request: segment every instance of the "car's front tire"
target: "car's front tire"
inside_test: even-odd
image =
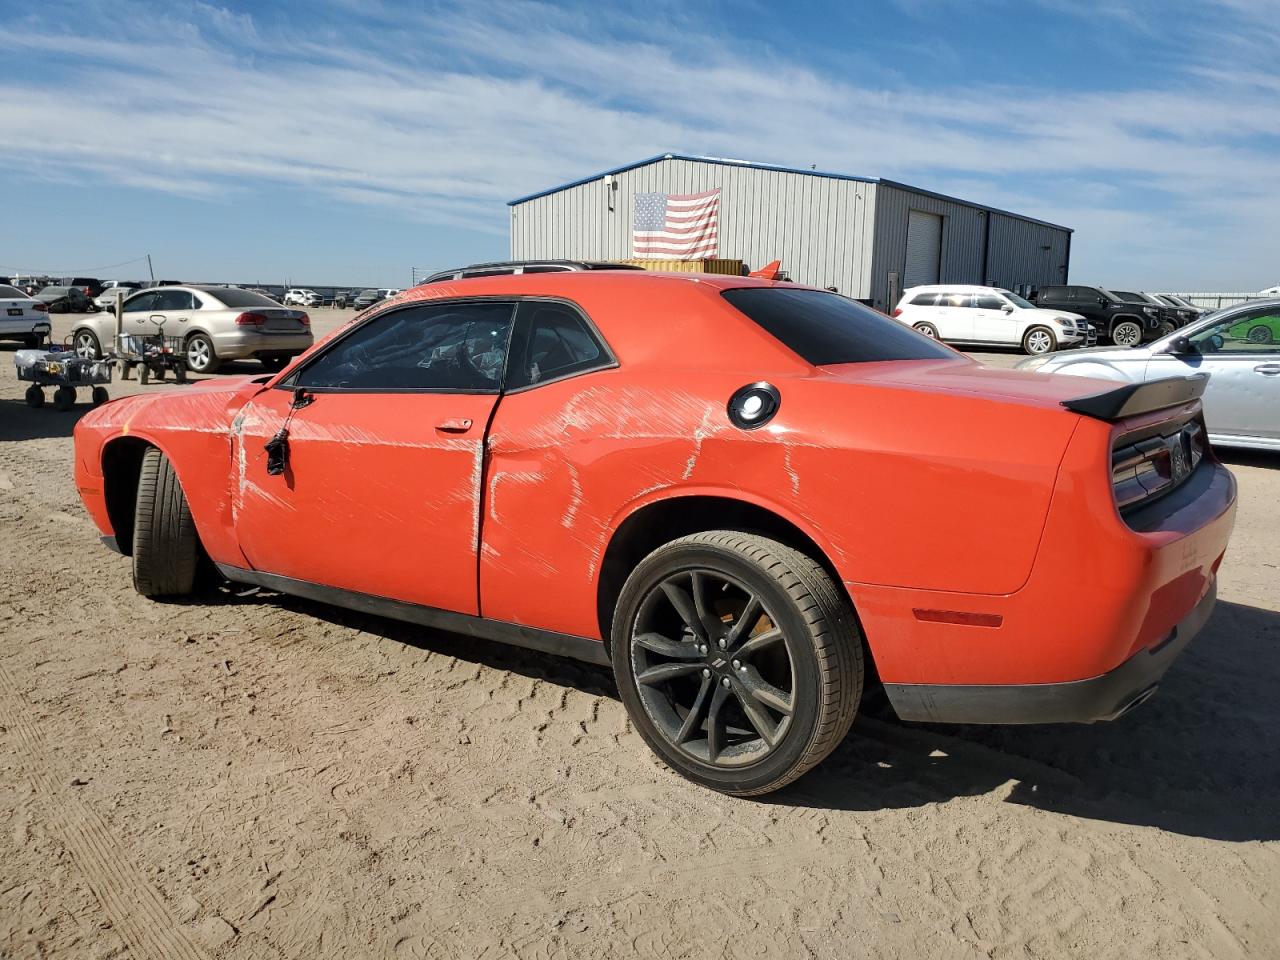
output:
[[[186,359],[186,368],[192,372],[200,374],[211,374],[216,372],[220,362],[217,356],[211,339],[203,333],[193,333],[186,339],[184,352]]]
[[[939,334],[937,328],[932,324],[925,322],[920,322],[913,325],[914,329],[925,336],[935,340],[939,339]]]
[[[1127,321],[1116,322],[1111,331],[1111,340],[1116,346],[1137,347],[1142,341],[1142,327],[1135,321]]]
[[[1029,355],[1043,355],[1054,351],[1058,345],[1056,336],[1052,330],[1043,326],[1035,326],[1027,330],[1022,341],[1022,350]]]
[[[1247,339],[1250,343],[1268,345],[1273,341],[1274,337],[1272,330],[1268,327],[1263,325],[1259,325],[1250,329],[1247,334]]]
[[[191,593],[194,585],[199,549],[197,535],[187,500],[170,461],[158,448],[147,449],[142,461],[135,504],[135,516],[132,542],[133,584],[138,593],[146,597],[180,596]]]
[[[73,341],[74,352],[79,356],[91,359],[99,359],[102,355],[101,347],[96,334],[89,330],[80,330],[75,335]]]
[[[760,795],[786,786],[824,759],[844,738],[855,716],[863,685],[862,645],[852,611],[823,567],[805,554],[765,537],[730,531],[713,531],[684,537],[658,548],[637,566],[623,586],[615,612],[611,638],[612,661],[622,700],[640,735],[663,762],[687,779],[715,790],[739,796]]]

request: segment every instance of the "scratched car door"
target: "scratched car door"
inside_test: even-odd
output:
[[[233,423],[233,515],[242,551],[255,569],[296,579],[466,613],[477,614],[477,549],[485,434],[498,398],[514,310],[512,302],[476,301],[409,305],[380,314],[338,338],[279,385],[256,396]],[[284,431],[287,444],[274,444],[275,470],[268,445]]]

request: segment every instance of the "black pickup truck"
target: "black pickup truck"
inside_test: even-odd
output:
[[[1080,286],[1051,286],[1040,288],[1033,299],[1037,307],[1053,309],[1085,316],[1097,329],[1099,340],[1108,339],[1116,345],[1134,347],[1147,340],[1155,339],[1172,330],[1166,328],[1167,321],[1159,308],[1143,301],[1130,302],[1103,288]]]

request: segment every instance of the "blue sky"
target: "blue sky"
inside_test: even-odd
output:
[[[1125,288],[1256,290],[1280,280],[1280,0],[1131,0],[902,0],[872,3],[729,2],[401,4],[333,0],[303,3],[80,2],[0,0],[11,60],[0,81],[0,110],[7,131],[0,159],[6,217],[0,273],[34,270],[145,278],[145,263],[111,266],[151,252],[158,277],[257,282],[407,284],[411,266],[428,269],[507,255],[508,199],[630,161],[667,151],[717,155],[897,179],[1076,227],[1071,278]]]

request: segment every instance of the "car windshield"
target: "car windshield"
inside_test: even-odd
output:
[[[1008,290],[997,290],[996,292],[1003,296],[1019,308],[1028,309],[1035,309],[1035,305],[1027,300]]]
[[[266,296],[248,290],[232,288],[221,288],[203,291],[209,294],[228,307],[236,308],[243,307],[279,307],[278,303]]]
[[[47,295],[54,296],[62,296],[67,294],[69,288],[64,286],[47,286],[40,290],[38,295],[43,296]]]
[[[1112,302],[1121,302],[1121,297],[1114,292],[1104,289],[1100,289],[1101,295]]]
[[[923,359],[956,359],[957,354],[948,348],[883,315],[848,298],[824,291],[776,287],[752,287],[726,290],[723,295],[727,301],[807,362],[816,366],[847,363]]]
[[[10,285],[5,284],[0,286],[0,298],[12,299],[13,298],[28,299],[27,295],[20,290]]]

